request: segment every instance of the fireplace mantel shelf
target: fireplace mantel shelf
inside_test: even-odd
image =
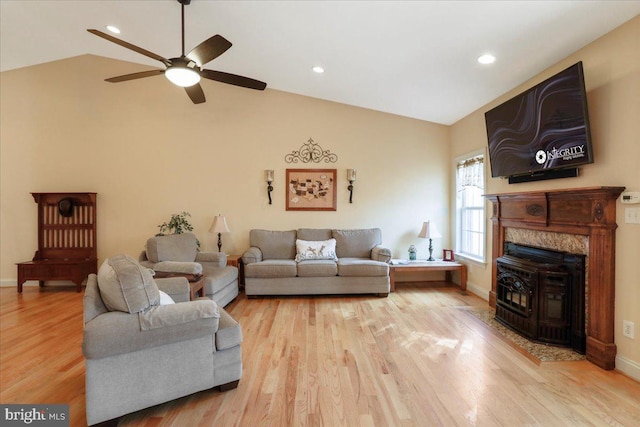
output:
[[[586,355],[588,360],[604,369],[615,369],[616,346],[614,340],[615,261],[616,200],[625,188],[621,187],[591,187],[584,188],[523,192],[519,193],[487,194],[486,198],[493,203],[493,212],[492,289],[490,293],[490,305],[496,307],[496,286],[497,258],[503,255],[505,236],[505,229],[510,227],[542,231],[583,235],[589,236],[589,268],[587,274],[589,286],[588,304],[589,312],[587,327],[587,348]]]

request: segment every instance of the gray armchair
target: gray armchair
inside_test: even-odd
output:
[[[236,387],[242,374],[241,347],[242,335],[240,325],[211,299],[203,298],[189,302],[189,283],[182,277],[153,280],[149,271],[130,257],[121,255],[105,260],[97,275],[89,275],[84,298],[84,332],[82,348],[86,361],[86,417],[89,425],[116,419],[123,415],[217,386],[223,391]],[[175,299],[176,304],[160,305],[160,289]]]
[[[197,246],[197,239],[193,233],[184,233],[153,237],[147,240],[145,250],[139,255],[139,262],[144,266],[152,269],[160,274],[166,273],[173,274],[196,275],[203,275],[205,280],[204,288],[206,296],[212,299],[223,308],[237,297],[239,292],[238,279],[238,268],[227,265],[227,257],[225,253],[219,252],[199,252]]]

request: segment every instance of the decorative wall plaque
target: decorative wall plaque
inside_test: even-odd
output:
[[[318,144],[314,142],[312,138],[311,138],[297,150],[294,150],[285,156],[285,161],[288,163],[296,163],[300,162],[305,163],[319,163],[322,161],[326,163],[334,163],[338,161],[338,156],[329,150],[325,150]]]

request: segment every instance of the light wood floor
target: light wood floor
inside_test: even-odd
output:
[[[368,296],[246,299],[243,295],[226,308],[242,324],[244,373],[238,388],[229,392],[206,391],[123,417],[120,426],[341,426],[632,426],[640,426],[640,384],[614,371],[604,371],[587,362],[561,362],[536,364],[464,311],[467,306],[485,304],[482,300],[449,287],[423,288],[401,287],[387,298]],[[70,403],[71,426],[86,425],[84,398],[84,361],[81,351],[82,329],[82,295],[71,289],[26,287],[22,296],[13,288],[0,288],[0,403]]]

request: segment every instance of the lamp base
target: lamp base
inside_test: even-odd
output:
[[[435,261],[435,260],[432,256],[433,249],[432,244],[432,240],[430,237],[429,242],[429,259],[428,257],[427,261]]]
[[[222,241],[221,240],[221,233],[218,233],[218,240],[217,244],[218,248],[218,252],[221,252]]]

